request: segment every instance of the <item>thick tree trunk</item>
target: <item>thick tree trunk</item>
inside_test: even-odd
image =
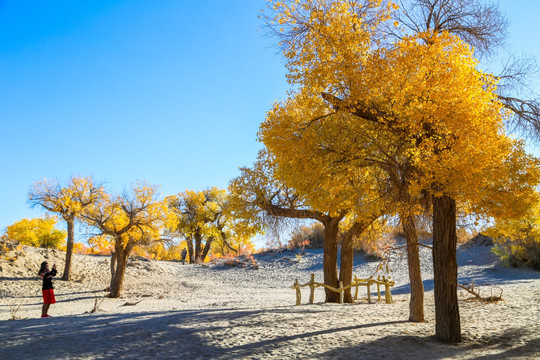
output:
[[[339,224],[345,215],[345,213],[336,217],[332,217],[316,211],[285,208],[273,205],[263,204],[261,206],[269,215],[303,219],[312,219],[320,221],[324,226],[324,251],[323,260],[324,282],[327,285],[338,288],[337,259],[337,250],[338,240]],[[331,290],[325,289],[326,295],[326,302],[339,302],[339,293],[332,292]]]
[[[324,243],[323,267],[324,271],[324,283],[335,288],[339,287],[338,283],[337,268],[337,255],[338,235],[340,218],[332,218],[324,223],[325,227],[324,234],[325,238]],[[325,288],[326,294],[326,302],[339,302],[340,294]]]
[[[355,223],[348,231],[344,233],[341,246],[341,254],[340,256],[341,260],[339,276],[339,281],[343,283],[343,286],[347,286],[352,283],[354,260],[354,245],[353,241],[354,237],[362,234],[375,219],[371,220],[371,221]],[[351,293],[351,290],[350,288],[344,291],[344,303],[354,303]]]
[[[120,247],[116,247],[116,270],[111,282],[111,289],[109,297],[114,298],[120,297],[123,285],[127,263],[129,256],[133,247],[133,245],[128,244],[125,249]]]
[[[68,234],[67,235],[66,258],[64,270],[63,275],[61,279],[68,281],[70,280],[71,264],[73,250],[74,244],[74,219],[66,220],[67,226],[67,230]]]
[[[114,251],[112,251],[111,254],[110,269],[111,275],[111,279],[109,287],[110,290],[112,287],[113,280],[115,276],[116,269],[116,265],[117,253]]]
[[[353,242],[353,234],[346,234],[343,237],[341,247],[339,277],[339,281],[343,283],[343,286],[347,286],[351,284],[352,280],[353,272],[354,259]],[[353,303],[353,299],[351,294],[351,290],[350,288],[344,291],[344,303]]]
[[[195,263],[196,261],[198,263],[202,261],[201,257],[202,249],[202,236],[199,234],[195,234],[194,238],[195,242]]]
[[[190,237],[189,236],[186,240],[186,242],[188,250],[188,260],[190,264],[193,264],[195,261],[194,252],[193,239]]]
[[[459,309],[457,295],[457,271],[456,248],[457,244],[456,229],[456,205],[455,200],[445,195],[433,198],[433,253],[434,275],[435,315],[436,338],[442,341],[452,343],[457,343],[461,341],[461,335]]]
[[[409,321],[414,322],[424,322],[424,290],[421,273],[418,238],[416,228],[415,220],[413,216],[405,215],[401,219],[407,244],[408,266],[411,294],[409,305],[410,312]]]
[[[212,238],[207,239],[207,240],[201,255],[201,262],[203,262],[203,264],[207,256],[211,247],[212,241],[213,243],[213,238]]]

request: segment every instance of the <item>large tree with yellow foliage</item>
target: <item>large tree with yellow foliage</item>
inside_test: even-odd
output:
[[[393,133],[370,122],[359,123],[355,116],[343,112],[321,117],[319,115],[332,111],[322,98],[315,98],[302,93],[281,103],[268,113],[268,119],[261,127],[261,139],[275,147],[294,146],[294,152],[288,153],[280,168],[279,175],[303,194],[310,194],[314,201],[325,205],[333,202],[336,197],[331,195],[340,191],[349,202],[349,206],[355,205],[356,212],[363,212],[367,215],[376,204],[388,215],[400,215],[407,243],[409,274],[411,288],[410,311],[410,321],[420,322],[424,321],[423,303],[424,290],[421,275],[418,239],[416,233],[415,216],[422,212],[429,199],[425,194],[411,195],[408,190],[408,179],[411,175],[412,166],[406,154],[408,142],[395,136]],[[350,187],[351,181],[345,177],[357,178],[365,187]],[[356,204],[353,199],[366,199]],[[365,207],[370,192],[372,198]],[[361,173],[371,176],[362,178]],[[306,121],[306,119],[318,119],[315,121]]]
[[[284,28],[280,38],[289,71],[288,79],[296,89],[290,96],[290,101],[310,106],[299,106],[295,115],[290,109],[286,112],[304,123],[304,129],[316,122],[331,121],[339,128],[343,114],[352,115],[360,132],[368,122],[385,133],[391,133],[394,140],[403,145],[402,154],[410,165],[410,171],[406,179],[407,196],[414,198],[429,196],[433,207],[433,251],[435,280],[436,336],[443,341],[457,342],[461,340],[457,299],[456,224],[456,200],[471,211],[488,214],[515,215],[524,209],[534,197],[532,188],[538,181],[537,162],[523,152],[522,144],[507,137],[504,133],[503,120],[506,115],[496,93],[496,82],[492,76],[478,71],[477,62],[468,46],[459,39],[444,32],[427,32],[405,37],[387,46],[377,40],[379,25],[390,17],[392,3],[373,0],[359,1],[339,1],[305,0],[301,1],[272,1],[273,15],[269,20],[275,29]],[[264,143],[275,156],[279,166],[286,164],[302,144],[304,133],[298,125],[293,132],[279,134],[269,131],[285,104],[279,104],[270,112],[261,132]],[[358,148],[345,133],[339,149],[351,166],[364,166],[366,157],[363,147]],[[386,149],[388,144],[383,142],[380,149]],[[318,152],[327,151],[323,145]]]
[[[139,183],[134,185],[127,191],[120,195],[107,194],[84,210],[82,217],[87,224],[97,229],[99,233],[112,239],[114,243],[114,251],[113,256],[116,260],[116,264],[112,269],[110,297],[120,297],[122,289],[128,259],[135,246],[140,246],[152,243],[162,238],[162,233],[172,220],[172,215],[169,210],[166,201],[159,199],[158,187],[144,183]]]
[[[377,193],[366,189],[365,173],[341,173],[337,176],[333,176],[328,172],[321,171],[321,167],[303,168],[295,173],[286,166],[277,168],[270,154],[264,150],[259,153],[258,159],[251,168],[241,168],[241,175],[231,181],[229,186],[232,206],[239,210],[236,215],[267,226],[273,218],[310,219],[320,222],[324,229],[323,257],[324,283],[337,289],[342,281],[345,287],[352,282],[353,262],[353,240],[358,237],[379,218],[382,204],[376,201]],[[336,292],[326,289],[326,302],[339,302],[339,297]],[[298,175],[295,188],[287,186],[286,181],[292,173]],[[337,257],[339,239],[341,238],[341,264],[338,275]],[[344,295],[344,302],[353,302],[349,288]],[[304,153],[298,152],[294,155],[301,157]],[[301,179],[309,180],[302,183]]]
[[[49,212],[59,214],[66,223],[68,238],[67,236],[66,259],[62,280],[70,280],[71,261],[74,243],[74,234],[75,222],[86,209],[100,199],[104,193],[102,186],[95,184],[92,177],[71,177],[65,184],[61,184],[57,179],[51,180],[44,180],[33,184],[28,193],[29,204],[33,207],[40,206]]]

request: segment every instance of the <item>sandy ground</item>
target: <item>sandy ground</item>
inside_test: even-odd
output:
[[[40,262],[46,260],[62,269],[64,254],[58,251],[31,249],[8,254],[11,259],[0,259],[0,359],[9,359],[504,359],[540,359],[540,272],[505,268],[499,265],[486,246],[479,245],[458,251],[460,283],[469,283],[472,279],[485,296],[502,294],[503,302],[485,303],[467,300],[469,295],[460,293],[460,308],[463,342],[457,345],[441,344],[434,339],[434,313],[431,257],[428,248],[421,253],[425,290],[425,310],[427,323],[407,323],[409,294],[406,256],[396,256],[390,264],[396,284],[393,290],[394,305],[377,302],[368,305],[364,289],[356,304],[324,304],[324,290],[316,289],[315,305],[307,305],[309,290],[302,290],[302,305],[295,306],[295,292],[290,287],[297,277],[301,283],[307,282],[311,273],[316,273],[316,281],[322,281],[322,252],[313,250],[300,257],[291,252],[255,256],[257,267],[232,267],[219,263],[204,266],[137,259],[130,262],[121,299],[104,298],[109,280],[108,257],[75,255],[71,282],[54,280],[57,302],[49,311],[51,318],[41,318],[41,282],[36,275]],[[362,278],[373,275],[378,263],[359,257],[355,261],[355,274]]]

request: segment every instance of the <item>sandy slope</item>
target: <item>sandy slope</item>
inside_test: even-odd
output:
[[[382,303],[367,304],[364,293],[358,303],[348,305],[324,304],[324,290],[317,289],[315,305],[294,306],[295,294],[290,288],[295,278],[307,283],[311,273],[315,273],[317,281],[322,281],[322,252],[312,250],[300,259],[290,252],[256,257],[259,269],[230,267],[218,263],[207,266],[189,265],[183,266],[176,262],[131,260],[126,277],[123,297],[119,299],[103,298],[109,280],[108,257],[76,255],[74,261],[73,282],[54,281],[58,303],[51,307],[52,318],[39,319],[41,304],[40,280],[35,274],[44,258],[63,269],[63,252],[27,249],[12,261],[0,260],[0,359],[7,359],[200,359],[421,359],[490,359],[494,358],[531,359],[540,358],[540,272],[501,268],[485,246],[476,246],[458,251],[460,283],[474,282],[486,295],[503,293],[503,301],[492,305],[465,300],[469,296],[461,295],[460,308],[464,341],[458,345],[443,345],[433,339],[434,326],[433,284],[429,249],[422,249],[421,254],[426,293],[425,306],[427,322],[420,324],[408,323],[408,279],[405,256],[396,256],[391,264],[396,285],[393,291],[395,304],[389,305]],[[355,275],[366,277],[374,273],[377,265],[360,257],[355,260]],[[18,304],[17,321],[8,320]],[[303,302],[307,303],[308,291],[303,290]],[[100,311],[92,312],[97,299]]]

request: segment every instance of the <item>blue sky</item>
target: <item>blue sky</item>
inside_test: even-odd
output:
[[[117,191],[140,179],[160,186],[164,195],[181,192],[187,189],[200,190],[211,186],[226,187],[230,179],[238,175],[238,167],[251,165],[260,146],[256,140],[258,127],[273,102],[284,98],[287,90],[282,60],[259,29],[261,25],[258,15],[265,4],[264,0],[213,0],[197,1],[163,0],[159,1],[123,0],[59,1],[0,0],[0,119],[2,138],[0,142],[0,231],[21,218],[41,216],[43,212],[28,207],[26,200],[28,188],[35,181],[45,178],[67,179],[71,175],[94,176],[96,180],[106,181],[109,189]],[[501,7],[511,20],[508,51],[533,54],[540,62],[540,27],[537,17],[540,12],[540,0],[500,0]]]
[[[113,191],[121,190],[139,178],[161,186],[163,194],[174,194],[188,189],[201,190],[211,186],[226,187],[230,179],[238,174],[238,167],[252,164],[260,146],[256,139],[258,127],[273,102],[284,97],[287,88],[281,60],[261,31],[258,16],[265,4],[265,0],[199,1],[38,1],[8,0],[0,2],[0,118],[3,133],[0,151],[2,174],[0,181],[0,229],[22,218],[40,216],[42,212],[29,209],[26,202],[28,188],[35,181],[44,178],[66,179],[71,175],[93,175],[96,179],[106,181]]]

